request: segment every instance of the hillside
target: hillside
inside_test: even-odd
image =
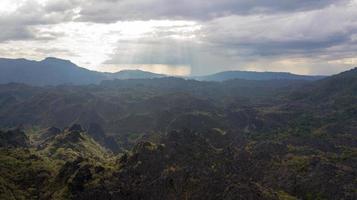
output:
[[[309,99],[320,101],[325,101],[327,102],[339,99],[348,98],[348,97],[352,98],[356,96],[357,90],[357,68],[355,68],[350,70],[322,80],[317,81],[311,84],[306,85],[303,89],[295,92],[296,98]]]
[[[185,116],[190,115],[194,117],[207,115],[212,120],[225,122],[221,126],[231,126],[230,115],[234,116],[236,112],[240,112],[248,106],[259,106],[259,104],[272,104],[282,101],[278,97],[284,92],[300,86],[305,82],[295,81],[258,81],[236,80],[222,83],[216,82],[210,82],[190,81],[177,78],[159,78],[161,79],[121,80],[105,81],[100,85],[80,86],[36,87],[14,84],[0,85],[0,125],[4,127],[11,127],[21,124],[25,126],[38,126],[47,127],[54,126],[63,128],[71,124],[78,123],[89,129],[91,124],[98,124],[103,131],[117,138],[125,137],[129,134],[137,135],[130,140],[123,139],[119,142],[124,146],[133,143],[144,134],[150,134],[156,132],[164,132],[172,127],[180,127],[179,122]],[[235,128],[243,126],[238,123]]]

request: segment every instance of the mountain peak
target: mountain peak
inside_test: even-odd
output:
[[[52,63],[60,63],[65,64],[63,63],[67,64],[71,64],[74,65],[74,63],[73,63],[69,60],[62,59],[54,57],[48,57],[39,62]]]
[[[76,124],[72,125],[68,130],[71,132],[83,132],[84,131],[81,126],[82,125]]]

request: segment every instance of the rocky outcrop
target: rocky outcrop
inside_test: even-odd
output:
[[[0,147],[7,148],[25,148],[29,146],[29,142],[28,138],[24,132],[19,129],[13,129],[15,130],[4,131],[0,131]]]
[[[95,140],[103,146],[112,151],[113,152],[119,152],[120,149],[114,137],[108,136],[105,133],[103,129],[99,124],[95,123],[91,123],[89,126],[87,133]]]
[[[111,179],[106,181],[112,183],[104,189],[100,191],[96,188],[92,188],[87,192],[92,192],[93,196],[102,196],[108,194],[104,191],[118,191],[111,194],[109,199],[145,199],[152,200],[181,199],[257,199],[269,200],[277,198],[274,192],[248,180],[241,180],[237,174],[234,167],[230,161],[231,155],[223,151],[216,150],[200,136],[190,131],[189,130],[172,132],[162,140],[162,144],[156,144],[149,142],[141,142],[135,146],[131,154],[126,154],[121,158],[119,163],[120,169],[114,173]],[[94,195],[93,191],[98,191]]]

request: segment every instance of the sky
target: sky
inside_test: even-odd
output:
[[[357,0],[186,0],[0,0],[0,57],[11,58],[25,58],[39,61],[47,57],[56,57],[70,60],[78,65],[92,70],[114,72],[126,69],[139,69],[159,73],[174,75],[201,75],[230,70],[271,71],[280,71],[311,75],[328,75],[341,72],[357,66]]]

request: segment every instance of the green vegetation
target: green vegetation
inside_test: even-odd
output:
[[[85,179],[87,185],[94,184],[101,178],[109,176],[110,172],[116,168],[116,158],[97,143],[82,131],[75,131],[68,129],[55,136],[50,141],[32,141],[32,143],[37,144],[41,143],[41,145],[34,145],[26,147],[10,148],[0,148],[0,167],[1,171],[0,182],[0,189],[1,199],[66,199],[71,198],[73,190],[74,184],[78,184],[78,176],[85,170],[94,176],[89,175],[90,178]],[[42,138],[38,135],[31,138]],[[38,133],[31,132],[32,136]]]
[[[233,80],[219,83],[194,81],[175,78],[166,78],[147,80],[120,80],[104,82],[100,85],[44,87],[40,88],[14,84],[0,85],[0,109],[0,125],[4,128],[0,132],[0,199],[200,199],[245,199],[282,200],[313,199],[352,200],[357,199],[357,69],[329,78],[315,82],[287,81],[251,81]]]

